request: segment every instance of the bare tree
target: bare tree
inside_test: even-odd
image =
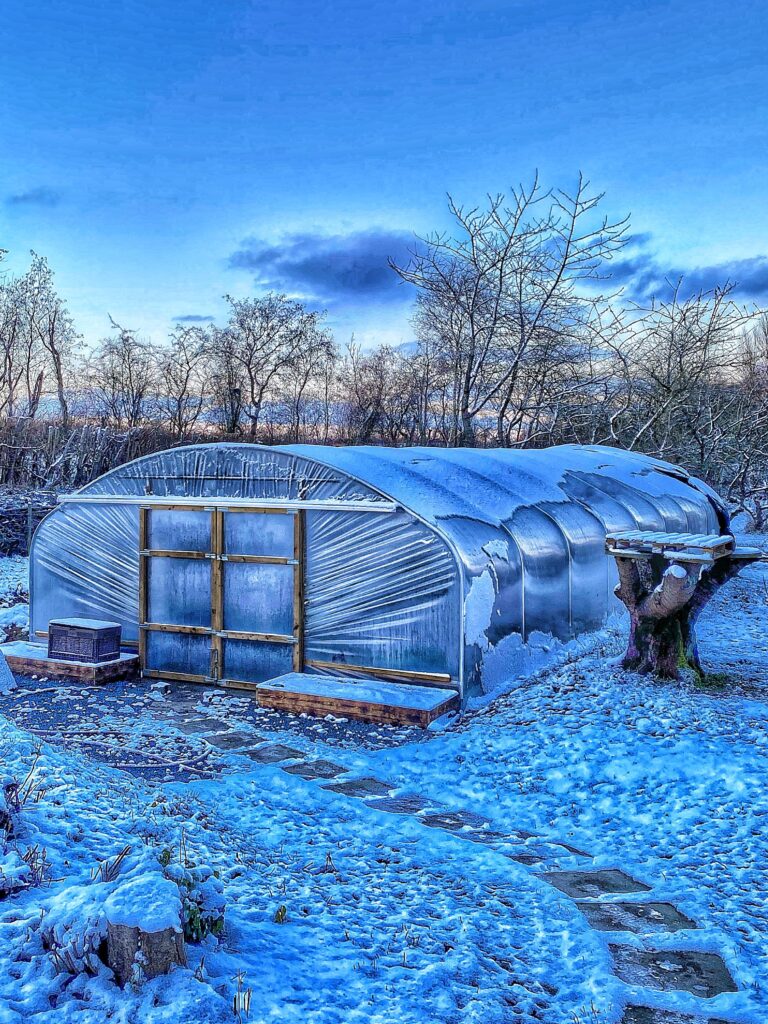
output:
[[[67,396],[68,374],[80,341],[73,322],[64,302],[56,293],[53,283],[53,274],[46,259],[33,252],[31,268],[20,283],[19,293],[29,339],[28,348],[30,368],[33,364],[32,354],[38,346],[47,355],[53,374],[61,418],[62,428],[66,431],[69,425],[69,409]],[[30,416],[36,412],[43,388],[44,372],[41,368],[37,373],[34,386],[27,384],[30,397]]]
[[[229,414],[230,425],[239,426],[240,415],[248,419],[250,436],[255,436],[266,399],[298,365],[300,360],[306,360],[309,351],[317,345],[322,314],[306,309],[303,304],[281,295],[271,293],[260,298],[237,300],[228,295],[230,310],[227,326],[221,331],[217,331],[213,355],[216,362],[216,372],[229,393],[230,412],[237,410],[237,418]]]
[[[506,417],[516,389],[523,359],[537,342],[555,332],[570,332],[585,321],[585,307],[590,308],[596,300],[578,290],[601,280],[602,266],[623,246],[627,220],[613,222],[595,215],[603,196],[589,193],[589,185],[580,175],[575,191],[543,190],[538,182],[513,190],[509,203],[504,195],[489,196],[486,209],[459,207],[449,195],[449,208],[458,228],[458,238],[436,233],[420,240],[407,266],[391,264],[399,275],[418,289],[416,323],[417,333],[442,349],[451,368],[455,424],[451,443],[475,444],[475,419],[482,413],[496,418],[498,444],[507,443]]]
[[[150,412],[150,402],[157,395],[158,365],[157,353],[150,343],[137,338],[135,330],[124,328],[110,317],[111,325],[116,334],[102,339],[90,359],[87,374],[88,391],[97,413],[103,422],[119,428],[133,428],[141,424]]]
[[[171,336],[167,347],[158,351],[158,390],[157,403],[175,437],[180,440],[189,433],[198,421],[206,402],[206,392],[205,363],[210,350],[208,337],[203,329],[196,327],[178,327]]]

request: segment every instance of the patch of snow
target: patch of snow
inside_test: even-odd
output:
[[[111,924],[138,928],[147,933],[162,931],[170,927],[180,931],[181,901],[178,886],[172,881],[158,873],[145,872],[126,879],[115,886],[104,901],[104,914]]]
[[[496,596],[496,588],[489,568],[472,580],[464,602],[464,620],[465,641],[467,645],[476,645],[483,651],[488,651],[490,645],[486,633],[490,625]]]
[[[483,545],[482,549],[487,555],[495,557],[505,561],[509,561],[509,543],[501,539],[494,539]]]

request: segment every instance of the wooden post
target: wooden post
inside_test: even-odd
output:
[[[224,629],[224,587],[222,554],[224,554],[224,512],[220,509],[214,509],[211,514],[211,627],[213,631],[211,642],[211,676],[216,683],[220,680],[223,673],[223,639],[218,633]]]
[[[148,524],[149,509],[145,507],[139,507],[139,530],[138,537],[139,559],[139,603],[138,618],[139,622],[138,647],[140,670],[144,670],[146,666],[146,632],[143,626],[148,618],[148,557],[145,553],[148,547]]]
[[[297,641],[293,653],[293,671],[302,673],[304,666],[304,622],[305,618],[304,571],[305,529],[305,511],[300,509],[295,512],[294,519],[293,555],[295,561],[293,583],[293,633]]]

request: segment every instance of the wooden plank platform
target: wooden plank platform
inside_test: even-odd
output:
[[[606,537],[606,552],[616,557],[643,559],[659,554],[669,560],[707,563],[711,563],[719,558],[734,554],[735,540],[731,535],[714,535],[644,531],[610,531]]]
[[[96,664],[48,658],[46,646],[24,641],[16,641],[0,645],[0,649],[11,671],[26,676],[41,676],[56,679],[69,679],[92,683],[105,683],[138,675],[139,669],[139,659],[137,654],[121,653],[120,657],[111,661]]]
[[[373,723],[399,725],[408,724],[424,727],[445,713],[460,708],[460,698],[456,690],[375,680],[310,674],[294,672],[260,683],[246,683],[223,679],[221,686],[251,692],[260,705],[278,710],[322,716],[329,714]]]

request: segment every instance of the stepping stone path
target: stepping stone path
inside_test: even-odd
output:
[[[586,852],[566,843],[559,843],[523,830],[504,832],[491,828],[489,820],[471,811],[444,808],[415,794],[396,794],[396,788],[377,778],[368,776],[331,781],[322,788],[346,797],[362,799],[365,805],[376,810],[409,816],[426,827],[446,832],[460,840],[491,845],[508,858],[527,865],[538,866],[563,857],[592,860]],[[538,877],[571,898],[593,928],[599,931],[630,934],[641,937],[694,930],[697,924],[668,902],[616,900],[615,896],[640,895],[653,891],[651,886],[618,869],[539,870]],[[662,992],[687,992],[704,1000],[738,989],[724,961],[716,954],[683,949],[661,950],[613,943],[609,944],[617,977],[630,984]],[[290,760],[298,762],[283,766],[285,772],[310,780],[335,778],[348,772],[344,767],[321,759],[307,758],[301,751],[279,744],[267,743],[245,753],[255,761],[272,764]],[[620,1024],[728,1024],[707,1016],[691,1016],[668,1010],[637,1005],[627,1005]]]
[[[730,1024],[707,1012],[705,1001],[717,995],[738,990],[724,960],[715,953],[680,948],[659,950],[648,947],[654,935],[680,933],[682,938],[697,926],[671,903],[645,898],[652,887],[618,869],[578,867],[578,862],[593,859],[580,848],[523,830],[499,830],[487,819],[469,810],[446,808],[417,794],[397,793],[397,787],[373,776],[354,777],[344,766],[310,756],[298,748],[266,740],[255,732],[233,729],[224,719],[213,717],[219,709],[212,706],[207,714],[200,711],[198,698],[189,696],[170,709],[160,701],[150,702],[160,706],[139,708],[190,739],[182,742],[182,749],[194,739],[205,751],[196,758],[179,750],[179,771],[209,775],[233,764],[223,759],[229,753],[244,755],[257,764],[278,766],[287,773],[317,783],[330,792],[360,800],[371,809],[409,817],[428,828],[440,830],[461,841],[487,845],[501,855],[535,869],[537,877],[570,898],[596,931],[612,933],[609,946],[617,977],[633,986],[634,1003],[626,1006],[620,1024]],[[699,1015],[637,1004],[642,986],[655,993],[648,1000],[657,1004],[665,993],[686,992],[702,1000]],[[53,742],[68,744],[65,722],[82,729],[83,711],[71,713],[62,707],[57,720],[43,720],[43,734]],[[115,731],[111,745],[120,752],[120,733]],[[108,735],[93,722],[93,737]],[[565,871],[559,867],[563,859],[576,866]],[[104,746],[97,738],[81,742]],[[135,752],[147,757],[154,755],[144,750]]]

